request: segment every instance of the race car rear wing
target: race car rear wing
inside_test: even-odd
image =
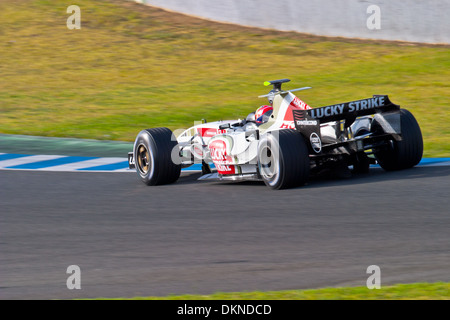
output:
[[[321,125],[328,122],[342,122],[336,128],[341,133],[351,126],[358,117],[372,115],[382,127],[384,134],[390,135],[397,140],[401,140],[400,106],[392,103],[386,95],[376,95],[372,98],[307,110],[293,110],[293,116],[296,129],[302,134],[308,143],[311,154],[318,154],[322,153],[322,146]],[[352,140],[347,140],[347,144]],[[335,147],[339,147],[337,143]],[[331,147],[323,145],[323,147]]]
[[[307,112],[310,118],[318,120],[323,123],[334,121],[355,119],[358,117],[370,115],[378,113],[382,113],[398,111],[400,110],[400,106],[392,103],[387,95],[374,95],[373,98],[366,99],[318,108],[309,110]]]

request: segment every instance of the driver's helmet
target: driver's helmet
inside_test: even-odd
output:
[[[265,105],[266,106],[262,106],[256,111],[255,116],[255,122],[258,124],[263,124],[267,122],[272,114],[273,114],[273,108],[274,107]]]

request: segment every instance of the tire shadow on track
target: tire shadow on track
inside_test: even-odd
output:
[[[321,177],[313,177],[304,188],[317,188],[333,186],[348,186],[393,181],[401,181],[406,180],[442,178],[450,175],[450,167],[417,167],[399,171],[393,171],[387,172],[380,168],[375,168],[366,174],[352,174],[352,177],[344,179]]]
[[[439,167],[417,167],[400,171],[387,172],[380,168],[373,168],[368,174],[352,174],[352,176],[348,178],[338,178],[328,175],[312,177],[306,185],[295,189],[307,189],[328,187],[349,186],[359,185],[364,184],[377,183],[385,181],[399,181],[412,179],[433,178],[440,178],[450,176],[450,167]],[[201,181],[196,180],[202,175],[199,173],[184,173],[176,184],[181,185],[200,184],[221,185],[225,188],[236,186],[249,186],[257,188],[267,188],[263,182],[253,181],[235,181],[237,182],[209,180]]]

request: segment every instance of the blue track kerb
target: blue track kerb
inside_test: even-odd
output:
[[[21,158],[23,157],[27,157],[27,155],[13,154],[0,154],[0,161],[15,159]]]

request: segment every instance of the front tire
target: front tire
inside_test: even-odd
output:
[[[134,157],[136,165],[136,170],[138,175],[144,183],[150,186],[169,184],[176,182],[179,178],[181,173],[181,165],[174,163],[172,156],[172,152],[177,146],[177,142],[171,130],[167,128],[156,128],[142,131],[137,137],[134,146]]]
[[[388,147],[375,152],[375,156],[379,164],[384,170],[389,171],[401,170],[411,168],[419,164],[423,156],[423,139],[420,127],[415,118],[408,110],[402,109],[400,110],[401,130],[402,141],[398,141],[392,140]],[[374,120],[373,122],[371,131],[376,133],[383,130],[381,124]]]
[[[281,130],[268,133],[260,141],[258,149],[258,167],[260,176],[268,187],[277,190],[297,187],[305,184],[308,180],[310,171],[309,154],[306,144],[301,134],[293,130]]]

